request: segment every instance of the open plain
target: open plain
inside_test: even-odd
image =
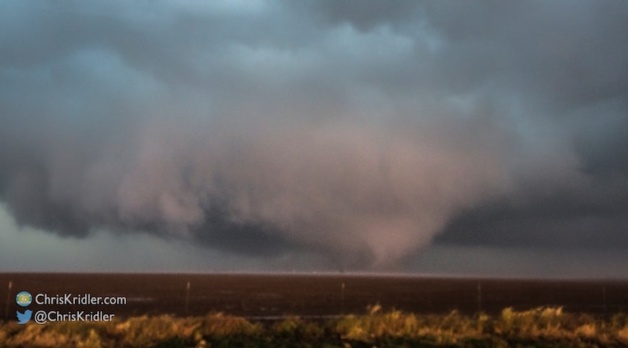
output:
[[[496,313],[507,307],[522,310],[544,306],[561,307],[567,312],[610,314],[628,311],[628,281],[608,280],[542,280],[520,279],[451,278],[398,275],[328,274],[118,274],[2,273],[0,277],[0,308],[5,319],[13,320],[15,311],[19,308],[15,302],[15,295],[20,291],[29,291],[32,295],[43,294],[50,296],[70,294],[74,296],[88,294],[92,296],[121,296],[126,298],[126,304],[108,306],[78,305],[39,305],[34,302],[29,308],[35,310],[101,310],[122,317],[145,315],[170,314],[181,316],[203,315],[212,311],[254,319],[269,319],[293,316],[308,318],[322,318],[354,313],[359,314],[366,313],[368,306],[378,304],[385,310],[395,309],[415,313],[447,313],[454,310],[467,314],[479,312]]]

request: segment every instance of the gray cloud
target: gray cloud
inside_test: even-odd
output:
[[[255,3],[68,3],[64,4],[5,2],[0,13],[0,61],[0,198],[20,224],[38,227],[62,235],[86,235],[100,227],[126,234],[135,230],[199,242],[210,247],[262,255],[288,250],[320,253],[351,267],[386,266],[429,245],[440,232],[439,243],[588,245],[596,237],[600,248],[628,242],[625,235],[628,188],[628,159],[626,151],[628,104],[628,7],[620,2],[475,3],[471,6],[434,2],[366,3],[357,8],[350,2],[291,3],[270,1]]]

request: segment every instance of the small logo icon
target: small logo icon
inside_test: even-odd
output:
[[[32,311],[30,310],[25,310],[25,312],[23,313],[16,311],[18,322],[18,324],[24,324],[30,321],[32,315]]]
[[[16,302],[19,306],[24,307],[25,307],[29,306],[32,302],[32,296],[29,292],[25,291],[20,291],[16,296]]]

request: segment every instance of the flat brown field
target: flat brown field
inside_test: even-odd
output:
[[[177,315],[203,315],[209,312],[220,312],[252,318],[269,318],[293,315],[304,317],[314,317],[366,312],[367,306],[379,303],[385,310],[394,309],[418,313],[443,313],[455,310],[470,314],[479,310],[493,314],[507,307],[522,310],[542,306],[562,306],[565,311],[609,314],[628,311],[628,281],[540,280],[441,278],[398,276],[377,276],[336,274],[330,275],[252,274],[119,274],[1,273],[0,278],[0,318],[14,320],[16,310],[15,295],[20,291],[28,291],[33,295],[44,293],[50,296],[68,293],[75,295],[89,294],[93,296],[126,296],[127,305],[102,306],[38,305],[34,303],[28,308],[35,311],[40,309],[66,311],[80,310],[91,311],[101,310],[121,317],[170,313]],[[186,289],[188,281],[190,285],[189,295]],[[13,287],[8,294],[9,281]]]

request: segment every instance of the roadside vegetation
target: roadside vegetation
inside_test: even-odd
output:
[[[238,317],[215,313],[202,317],[183,318],[166,315],[149,317],[145,316],[100,323],[64,322],[41,325],[33,323],[18,325],[15,321],[0,323],[0,347],[351,347],[412,347],[417,346],[478,347],[581,347],[628,346],[628,314],[616,314],[606,319],[586,314],[566,313],[560,308],[540,308],[524,311],[516,311],[508,307],[495,317],[484,314],[466,316],[456,311],[439,315],[434,314],[426,315],[392,311],[382,311],[380,305],[370,307],[368,314],[343,316],[335,319],[321,320],[308,320],[292,317],[272,322],[257,322]]]

